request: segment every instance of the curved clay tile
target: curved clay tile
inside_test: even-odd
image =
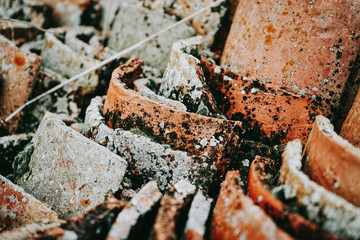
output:
[[[354,62],[360,46],[359,27],[360,29],[360,2],[348,0],[342,1],[329,1],[323,0],[310,2],[305,0],[293,1],[252,1],[240,1],[237,8],[232,25],[221,59],[221,66],[230,68],[234,71],[246,75],[254,76],[298,94],[304,94],[314,97],[319,103],[324,114],[328,115],[339,99],[345,83],[349,76],[350,70]]]
[[[160,103],[149,99],[134,91],[128,88],[121,81],[124,79],[130,79],[130,77],[142,64],[136,63],[137,59],[132,61],[114,70],[103,109],[103,114],[108,125],[111,128],[137,129],[152,137],[158,142],[164,144],[168,144],[174,149],[187,151],[193,155],[207,155],[217,160],[218,167],[222,167],[227,164],[228,157],[236,153],[236,146],[238,146],[244,131],[241,122],[231,121],[208,117],[176,110]]]
[[[275,165],[274,161],[268,158],[264,158],[257,155],[251,165],[248,177],[248,183],[247,190],[248,194],[253,200],[258,205],[277,222],[277,224],[287,231],[287,232],[300,239],[337,239],[337,237],[331,234],[322,231],[319,226],[311,222],[299,214],[290,211],[290,207],[283,203],[272,194],[265,185],[267,181],[268,176],[274,177],[278,170]]]
[[[339,196],[327,190],[315,182],[310,180],[308,176],[302,171],[302,154],[303,150],[301,140],[295,140],[288,143],[284,151],[282,158],[282,165],[280,171],[280,181],[284,187],[284,194],[286,199],[296,199],[297,204],[305,208],[308,219],[322,226],[323,229],[344,238],[356,239],[359,237],[360,227],[360,208],[356,207],[352,204]]]
[[[226,178],[222,185],[221,190],[214,209],[211,226],[211,240],[219,239],[293,239],[290,236],[277,227],[274,221],[260,208],[254,204],[252,200],[243,193],[241,183],[239,171],[230,171],[226,174]]]
[[[242,121],[249,130],[249,134],[248,139],[261,140],[265,143],[275,144],[284,143],[298,138],[304,141],[306,141],[316,115],[322,113],[312,104],[310,99],[298,95],[292,94],[272,84],[267,84],[263,81],[253,78],[245,77],[222,68],[209,62],[202,58],[202,64],[206,81],[215,96],[220,108],[228,119]]]
[[[354,146],[359,147],[360,141],[360,91],[357,95],[352,107],[349,112],[347,117],[342,126],[341,132],[340,135],[354,145]]]
[[[170,58],[166,69],[164,73],[162,83],[160,87],[159,92],[166,97],[172,99],[182,102],[187,107],[188,111],[206,116],[222,116],[217,106],[214,98],[207,86],[205,82],[204,76],[200,60],[192,55],[192,51],[197,53],[202,44],[203,40],[202,36],[198,36],[175,42],[172,46]]]
[[[306,156],[305,171],[309,177],[311,179],[332,192],[341,196],[358,207],[360,206],[360,181],[359,177],[360,169],[360,149],[356,148],[335,133],[333,127],[328,119],[322,116],[318,116],[315,122],[304,151],[304,155]]]

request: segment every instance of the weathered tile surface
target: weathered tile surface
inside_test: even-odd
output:
[[[10,181],[4,177],[0,175],[0,226],[1,230],[7,230],[25,225],[30,223],[39,222],[41,223],[56,222],[58,221],[58,217],[56,213],[50,209],[48,205],[43,203],[36,199],[31,195],[25,192],[23,188],[18,186]]]
[[[59,216],[65,219],[85,212],[92,207],[106,199],[107,195],[113,193],[118,190],[122,181],[127,165],[126,161],[121,158],[107,149],[88,139],[72,129],[68,127],[54,114],[46,113],[32,141],[35,149],[28,165],[29,169],[17,182],[31,194],[52,206]]]
[[[114,22],[111,32],[108,46],[113,49],[119,51],[140,41],[176,22],[176,20],[167,14],[160,12],[156,12],[143,7],[140,1],[136,3],[128,1],[122,1],[120,5],[120,9]],[[129,56],[135,56],[141,58],[150,66],[159,68],[159,70],[163,71],[167,64],[172,43],[180,39],[186,38],[194,35],[195,33],[194,29],[187,24],[183,24],[165,34],[163,34],[138,49],[131,52]]]
[[[27,101],[31,93],[32,88],[36,81],[36,75],[41,63],[42,58],[36,54],[25,51],[19,48],[13,43],[4,37],[0,35],[0,76],[1,82],[0,93],[0,119],[4,120],[8,116]],[[20,115],[16,115],[11,121],[7,123],[9,132],[11,133],[17,128],[20,117]]]
[[[176,239],[180,238],[183,233],[184,228],[187,214],[190,207],[191,202],[195,193],[195,187],[185,180],[181,180],[175,184],[166,194],[160,201],[160,208],[150,235],[149,239],[163,240],[168,239]]]
[[[153,181],[148,183],[137,193],[135,195],[125,209],[121,211],[117,217],[115,222],[112,226],[108,236],[107,235],[107,240],[134,239],[145,239],[148,233],[150,233],[146,231],[146,226],[151,226],[152,221],[154,216],[157,211],[158,204],[162,196],[156,184],[157,183]]]

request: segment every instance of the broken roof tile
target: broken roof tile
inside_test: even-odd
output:
[[[176,239],[180,238],[183,233],[184,228],[186,219],[190,206],[190,205],[195,193],[195,186],[191,185],[187,180],[181,180],[172,186],[161,200],[160,203],[160,207],[151,232],[149,238],[150,239],[162,240],[171,239]]]
[[[294,199],[298,205],[304,207],[307,215],[308,219],[318,224],[325,230],[344,238],[351,238],[355,239],[359,237],[360,227],[360,209],[349,202],[326,189],[310,179],[302,170],[302,158],[303,148],[300,140],[294,140],[287,144],[283,154],[279,180],[284,188],[284,195],[286,199]]]
[[[142,6],[141,7],[141,2],[134,3],[133,1],[122,1],[111,31],[108,46],[116,51],[122,50],[152,35],[176,22],[174,18],[164,13],[153,11]],[[159,70],[164,71],[166,67],[170,53],[171,46],[175,41],[195,35],[194,29],[188,24],[182,24],[173,29],[151,41],[147,45],[133,51],[127,56],[135,56],[141,58],[150,66],[159,68]]]
[[[48,222],[55,223],[59,221],[57,214],[46,204],[42,203],[31,195],[25,192],[23,188],[11,182],[11,181],[0,175],[0,230],[8,230],[22,226],[31,223],[50,223]]]
[[[291,237],[276,226],[275,222],[260,208],[253,203],[251,199],[244,194],[242,190],[240,175],[238,171],[228,171],[225,180],[222,184],[219,195],[213,213],[211,228],[211,235],[210,239],[288,239],[293,239]]]
[[[36,76],[42,60],[42,58],[36,54],[25,51],[17,47],[11,41],[0,35],[0,57],[1,61],[0,68],[1,89],[0,100],[0,119],[4,119],[27,101],[30,95],[35,82],[37,81]],[[13,133],[16,129],[21,115],[17,115],[7,123],[8,132]]]
[[[200,60],[192,55],[195,52],[197,52],[202,44],[202,36],[198,36],[187,39],[180,40],[174,43],[172,46],[170,57],[167,67],[164,73],[162,83],[159,90],[159,93],[168,98],[179,101],[186,105],[188,111],[206,116],[222,117],[225,118],[218,109],[214,98],[208,88],[205,81],[203,71],[200,62]]]
[[[149,233],[146,229],[150,230],[151,223],[153,222],[157,212],[159,203],[162,195],[154,181],[151,181],[144,186],[138,193],[136,193],[128,205],[121,211],[117,217],[115,222],[112,226],[110,231],[107,237],[107,240],[146,239]]]
[[[360,149],[355,147],[336,133],[333,126],[328,119],[322,116],[318,116],[316,119],[304,150],[304,156],[306,156],[305,168],[305,172],[313,182],[314,181],[328,190],[344,198],[358,207],[360,207],[360,190],[360,182],[359,178],[360,166]]]
[[[220,65],[225,68],[230,68],[235,72],[256,77],[279,87],[284,87],[290,92],[311,97],[318,102],[321,110],[325,116],[331,114],[339,99],[342,91],[351,71],[351,66],[356,60],[357,54],[360,48],[359,28],[360,24],[360,6],[359,2],[348,1],[336,2],[324,5],[324,1],[318,1],[310,4],[305,0],[280,2],[264,1],[260,4],[255,1],[240,1],[223,51]]]
[[[18,179],[17,183],[23,187],[31,194],[52,206],[54,210],[58,213],[60,217],[65,219],[85,212],[94,206],[106,199],[108,195],[116,192],[119,188],[126,170],[127,164],[125,160],[110,151],[104,147],[97,144],[83,136],[71,128],[66,126],[56,115],[50,113],[46,113],[39,127],[32,140],[34,147],[34,151],[28,164],[29,170]]]

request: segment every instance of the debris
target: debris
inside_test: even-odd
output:
[[[206,85],[200,62],[200,60],[190,54],[198,51],[202,42],[202,37],[199,36],[191,38],[178,41],[173,44],[168,64],[164,74],[162,83],[159,90],[161,94],[168,98],[182,102],[186,106],[188,111],[206,116],[223,117],[217,107],[215,100]]]
[[[220,68],[216,65],[209,62],[204,58],[202,58],[202,64],[206,81],[213,94],[216,98],[218,106],[228,119],[241,121],[247,129],[246,139],[261,141],[265,144],[273,145],[287,142],[298,138],[303,141],[307,140],[309,134],[316,115],[321,114],[317,107],[312,103],[312,100],[286,91],[264,81],[252,77],[248,77]]]
[[[148,136],[152,136],[157,143],[169,144],[172,149],[186,151],[192,155],[201,156],[205,154],[216,161],[216,165],[220,175],[224,172],[230,161],[231,156],[236,155],[236,150],[244,131],[241,122],[230,121],[198,115],[193,113],[187,113],[173,109],[169,107],[151,100],[126,87],[125,84],[120,82],[124,78],[129,78],[132,74],[137,65],[135,60],[134,60],[114,70],[110,84],[107,96],[103,109],[103,113],[105,120],[109,127],[114,128],[122,128],[126,130],[139,130]],[[204,139],[208,141],[216,140],[216,146],[200,145]],[[127,72],[121,70],[125,68]],[[163,128],[160,123],[164,123]]]
[[[67,78],[72,77],[86,69],[87,69],[100,62],[97,60],[80,55],[76,53],[68,46],[64,44],[59,40],[51,33],[45,33],[45,43],[41,53],[41,55],[43,58],[43,65],[62,75]],[[94,72],[86,76],[81,78],[76,84],[81,86],[85,89],[86,93],[93,92],[96,88],[98,84],[99,80],[99,76]]]
[[[229,171],[226,175],[225,181],[222,184],[219,195],[213,213],[211,228],[211,239],[293,239],[280,229],[276,225],[270,217],[251,201],[252,200],[243,193],[240,179],[240,175],[238,171]]]
[[[295,198],[299,206],[303,206],[305,208],[308,219],[320,225],[325,230],[344,238],[350,238],[355,239],[359,237],[360,227],[360,209],[344,199],[329,191],[309,179],[309,178],[305,173],[301,171],[302,165],[302,154],[303,150],[301,140],[295,140],[288,143],[283,154],[283,160],[280,171],[280,181],[284,188],[284,194],[286,199],[291,199]]]
[[[309,2],[302,0],[281,2],[266,1],[259,4],[255,1],[239,1],[231,28],[221,59],[221,66],[246,76],[252,76],[273,84],[279,88],[283,87],[289,92],[310,97],[314,96],[316,102],[325,116],[332,115],[348,77],[353,64],[359,51],[360,41],[358,28],[360,24],[360,3],[349,1],[329,4],[325,1]]]
[[[148,237],[149,231],[144,230],[146,229],[150,230],[150,226],[153,221],[155,216],[158,209],[160,198],[161,200],[162,195],[157,187],[156,183],[152,181],[148,183],[134,196],[130,202],[121,212],[117,217],[115,222],[112,226],[108,236],[107,237],[108,240],[123,239],[145,239]]]
[[[359,92],[356,97],[354,102],[351,108],[345,121],[342,126],[340,135],[351,143],[356,147],[360,147],[360,92]]]
[[[47,222],[55,223],[59,221],[58,217],[56,213],[50,209],[48,205],[43,203],[36,199],[31,195],[25,192],[24,189],[16,185],[4,177],[0,175],[0,219],[0,228],[5,230],[9,230],[31,223],[49,223]]]
[[[123,159],[112,153],[107,149],[86,138],[74,130],[68,127],[55,115],[50,113],[46,113],[39,127],[32,140],[35,149],[28,165],[29,170],[16,182],[28,192],[47,203],[65,220],[71,217],[85,212],[94,206],[106,199],[108,195],[116,192],[119,188],[126,170],[127,164]]]
[[[0,67],[0,74],[1,82],[0,89],[1,93],[0,98],[0,119],[4,119],[13,112],[15,111],[18,106],[23,104],[28,100],[35,82],[37,81],[36,76],[42,60],[41,58],[35,54],[23,50],[19,48],[13,43],[11,41],[0,35],[0,46],[1,50],[0,55],[1,62]],[[17,116],[7,123],[8,132],[12,133],[16,131],[20,117],[20,116]]]
[[[202,191],[198,191],[195,196],[193,200],[189,211],[188,218],[185,228],[185,239],[189,240],[192,239],[196,239],[200,240],[201,239],[205,239],[206,230],[207,226],[207,222],[209,217],[213,200],[212,198],[207,198],[203,195]]]
[[[127,131],[120,128],[112,129],[105,125],[105,120],[100,111],[103,107],[103,101],[101,97],[97,97],[92,100],[86,111],[84,135],[89,136],[98,143],[106,147],[125,159],[128,163],[126,176],[131,182],[132,188],[136,190],[148,181],[155,180],[161,191],[165,191],[178,181],[184,178],[189,180],[193,184],[207,192],[208,192],[216,174],[216,168],[211,167],[214,163],[213,160],[204,156],[193,156],[183,151],[172,150],[168,145],[164,145],[154,142],[152,138],[139,131]]]
[[[120,9],[116,17],[110,36],[108,46],[116,51],[119,51],[132,45],[176,22],[176,20],[170,16],[164,13],[152,11],[141,6],[141,2],[135,3],[127,1],[122,1],[120,5]],[[161,35],[155,40],[150,41],[147,45],[134,51],[126,56],[135,56],[144,59],[145,63],[153,67],[157,67],[161,71],[165,70],[168,60],[172,43],[180,39],[186,38],[194,35],[195,33],[194,29],[186,23],[171,30],[165,35]]]
[[[267,214],[273,218],[275,222],[290,234],[299,239],[338,239],[336,236],[321,230],[320,226],[317,225],[291,209],[292,206],[287,205],[273,195],[270,191],[275,190],[274,188],[277,184],[277,174],[279,170],[274,161],[268,158],[264,158],[260,156],[256,156],[251,166],[248,178],[247,192],[254,202],[262,208]]]
[[[360,171],[360,149],[355,147],[347,141],[335,133],[333,126],[328,119],[322,116],[317,116],[308,141],[304,150],[304,156],[306,157],[306,161],[304,165],[305,170],[304,170],[311,180],[322,186],[328,190],[342,197],[356,206],[360,208],[360,192],[354,189],[360,189],[360,183],[358,175]]]
[[[160,201],[160,207],[153,227],[150,235],[149,239],[165,240],[166,239],[176,239],[180,238],[183,233],[184,228],[186,219],[190,205],[195,193],[195,186],[191,185],[187,180],[181,180],[176,183]]]

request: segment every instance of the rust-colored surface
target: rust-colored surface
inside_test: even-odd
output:
[[[359,147],[360,141],[360,91],[357,95],[352,107],[351,108],[345,121],[343,124],[340,135],[351,143],[356,147]]]
[[[211,239],[292,239],[292,238],[276,226],[272,219],[256,205],[252,201],[249,197],[245,196],[242,190],[239,171],[229,171],[226,176],[226,178],[222,185],[219,196],[217,200],[213,214],[211,229]]]
[[[260,80],[244,76],[234,73],[229,70],[225,70],[216,65],[210,63],[205,58],[201,58],[202,62],[205,78],[219,105],[219,107],[229,119],[234,120],[242,121],[252,134],[247,137],[248,139],[261,140],[265,143],[274,144],[284,143],[298,138],[304,141],[306,141],[316,115],[321,113],[308,98],[293,94],[277,87],[273,84],[267,84]]]
[[[1,81],[0,90],[0,119],[4,119],[27,101],[36,80],[36,75],[41,63],[42,58],[36,54],[25,51],[15,46],[15,45],[5,38],[0,36],[0,63],[0,77]],[[8,132],[13,133],[16,129],[21,115],[17,115],[10,121],[7,124]]]
[[[257,155],[251,165],[248,177],[248,182],[247,191],[249,196],[268,214],[277,222],[277,224],[295,237],[301,239],[338,239],[336,236],[322,231],[316,224],[309,221],[299,214],[290,212],[290,207],[284,204],[279,200],[265,187],[264,183],[269,176],[274,177],[272,169],[275,168],[275,162],[268,158],[264,158]]]
[[[221,59],[221,66],[230,67],[236,72],[262,79],[279,87],[283,87],[294,93],[312,95],[320,103],[321,109],[325,115],[331,114],[332,109],[339,99],[360,46],[359,30],[360,24],[360,2],[348,0],[344,1],[329,1],[323,0],[310,3],[304,0],[294,1],[258,1],[252,0],[250,1],[240,1],[237,8],[232,25]]]
[[[334,193],[341,196],[358,207],[360,206],[360,180],[359,176],[360,168],[360,149],[354,147],[336,134],[329,120],[322,116],[318,116],[315,122],[304,151],[307,157],[306,156],[305,170],[310,179]]]
[[[121,82],[124,75],[128,76],[132,72],[122,72],[123,66],[121,66],[113,72],[106,100],[104,104],[103,111],[107,124],[112,128],[137,129],[152,137],[158,142],[164,144],[168,144],[174,149],[187,151],[193,155],[199,155],[208,154],[208,156],[218,160],[217,164],[220,170],[224,171],[223,167],[228,163],[229,158],[225,158],[237,153],[234,149],[239,145],[240,139],[244,131],[241,122],[231,121],[197,115],[197,114],[178,111],[172,108],[149,99],[128,88]],[[141,67],[139,62],[136,67]],[[128,62],[127,65],[133,64]]]
[[[49,208],[46,204],[42,203],[29,194],[28,194],[20,187],[14,184],[8,180],[4,177],[0,175],[0,230],[9,230],[29,223],[38,222],[45,220],[47,220],[50,222],[54,222],[58,221],[58,217],[56,213]]]

